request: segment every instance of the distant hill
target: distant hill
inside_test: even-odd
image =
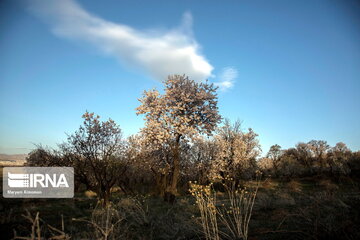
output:
[[[27,154],[0,154],[0,165],[5,166],[15,166],[22,165],[24,164],[26,160]]]

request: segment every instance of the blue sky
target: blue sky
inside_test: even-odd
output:
[[[360,13],[360,4],[356,1],[309,1],[133,1],[51,1],[15,1],[5,0],[0,3],[0,98],[0,153],[25,153],[40,143],[52,147],[66,139],[66,133],[73,133],[82,122],[81,115],[87,110],[98,114],[105,119],[110,117],[118,123],[126,136],[136,133],[143,125],[142,117],[135,114],[135,109],[139,104],[137,100],[144,90],[154,88],[162,89],[160,79],[166,74],[185,73],[198,80],[207,78],[219,86],[219,107],[222,115],[233,120],[242,119],[244,128],[252,127],[258,134],[264,153],[273,144],[278,144],[285,148],[291,147],[301,141],[306,142],[313,139],[322,139],[333,145],[342,140],[353,150],[360,150]]]

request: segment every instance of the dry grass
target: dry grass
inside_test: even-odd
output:
[[[87,223],[94,228],[95,232],[96,239],[100,239],[104,240],[120,238],[122,237],[122,233],[118,231],[118,226],[121,222],[125,220],[125,218],[120,212],[115,209],[111,203],[103,207],[104,204],[98,203],[92,213],[91,220],[81,219],[73,219],[73,221],[78,221]]]
[[[74,239],[224,239],[244,239],[236,226],[244,226],[245,221],[235,217],[241,215],[235,206],[239,204],[231,204],[226,189],[214,186],[207,190],[203,190],[203,194],[213,194],[213,200],[203,200],[203,212],[211,218],[203,223],[208,225],[208,234],[203,226],[201,221],[205,219],[200,213],[198,204],[194,204],[194,198],[190,196],[179,196],[176,203],[172,205],[164,203],[162,199],[152,196],[136,196],[136,198],[122,195],[112,199],[112,208],[108,212],[101,207],[95,214],[94,209],[95,199],[84,198],[82,194],[78,193],[73,201],[67,200],[24,200],[4,199],[2,207],[0,203],[0,222],[2,239],[12,239],[13,235],[13,229],[17,230],[16,239],[38,239],[36,213],[40,212],[39,221],[40,236],[43,240],[58,236],[64,238],[61,234],[47,226],[47,222]],[[248,218],[250,222],[245,228],[239,228],[247,235],[247,239],[264,239],[268,240],[287,239],[360,239],[359,222],[360,190],[350,185],[338,184],[339,188],[336,192],[327,191],[323,186],[327,186],[330,181],[320,183],[320,179],[297,179],[295,184],[290,182],[279,182],[278,187],[274,189],[268,189],[260,188],[256,195],[255,204]],[[256,181],[242,183],[247,189],[235,187],[233,188],[253,193]],[[21,216],[24,212],[24,206],[32,212],[32,221]],[[118,217],[112,217],[111,213],[125,219],[116,224]],[[294,192],[298,187],[301,183],[301,194]],[[228,224],[221,218],[220,213],[225,216]],[[59,217],[64,214],[64,219],[60,224]],[[90,222],[72,221],[73,218]],[[209,210],[216,208],[215,215]],[[214,189],[221,191],[215,193]]]
[[[88,198],[96,198],[97,196],[98,195],[94,192],[90,190],[88,190],[84,192],[84,195]]]
[[[263,189],[272,190],[278,187],[279,183],[272,180],[273,179],[268,178],[264,180],[261,184],[261,186]]]
[[[299,182],[295,180],[292,180],[286,184],[286,189],[290,190],[290,191],[299,193],[302,192],[302,186]]]
[[[74,218],[73,221],[82,222],[87,224],[92,227],[94,231],[93,235],[98,239],[106,240],[113,239],[133,239],[135,234],[131,231],[140,226],[145,226],[149,224],[148,214],[147,209],[144,208],[140,201],[134,198],[122,198],[119,202],[115,203],[111,202],[105,206],[100,200],[92,212],[90,220],[84,218],[78,219]],[[151,239],[151,236],[147,236],[146,240],[147,239]]]
[[[325,180],[320,180],[318,184],[320,187],[327,191],[332,192],[337,191],[339,189],[338,185],[337,185],[333,183],[332,182],[332,181],[328,179],[323,179]]]

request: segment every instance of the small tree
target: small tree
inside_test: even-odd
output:
[[[267,157],[271,160],[273,169],[276,175],[278,172],[279,166],[281,158],[282,153],[281,146],[280,146],[277,144],[271,146],[268,153],[267,152]]]
[[[305,167],[308,173],[312,174],[313,172],[313,164],[314,160],[313,159],[311,150],[308,144],[301,142],[297,144],[296,144],[295,148],[291,148],[286,150],[284,153],[284,155],[289,156],[296,159],[299,163]]]
[[[313,156],[319,163],[320,167],[322,171],[325,169],[326,161],[326,154],[330,147],[325,140],[312,140],[308,142],[308,145],[310,149],[312,152]]]
[[[64,166],[64,161],[63,161],[59,152],[50,149],[44,148],[44,147],[40,145],[36,145],[36,149],[35,149],[29,153],[26,159],[26,165],[29,166],[41,167],[58,166]]]
[[[256,166],[256,159],[262,151],[257,137],[258,136],[250,127],[247,132],[242,131],[241,126],[241,121],[236,121],[233,125],[227,118],[222,126],[217,131],[217,135],[214,137],[216,142],[218,151],[217,153],[216,160],[213,162],[211,178],[215,179],[217,178],[223,180],[228,177],[237,179],[242,178],[248,178],[255,174]]]
[[[187,180],[196,180],[200,184],[207,184],[209,181],[209,174],[211,173],[211,169],[212,163],[216,160],[216,156],[218,151],[216,141],[212,138],[207,138],[198,138],[195,142],[194,140],[188,150],[187,159],[188,159],[187,163],[187,170],[186,172],[189,179]]]
[[[141,131],[144,136],[147,146],[155,149],[166,148],[170,150],[171,154],[170,158],[165,158],[169,167],[166,173],[169,177],[169,181],[166,183],[165,192],[165,198],[172,196],[171,198],[177,194],[177,184],[180,176],[181,156],[180,147],[181,142],[196,138],[200,134],[205,134],[210,135],[221,118],[218,112],[216,89],[213,85],[206,82],[199,83],[192,80],[185,76],[174,75],[169,77],[164,83],[165,87],[164,94],[160,94],[157,90],[145,91],[142,98],[139,100],[141,104],[137,109],[137,114],[144,114],[146,123],[144,128]]]
[[[345,143],[341,142],[338,142],[335,147],[331,148],[326,157],[327,163],[330,169],[330,172],[333,176],[337,174],[346,174],[350,173],[350,169],[348,167],[348,162],[351,157],[351,152],[348,148]]]
[[[118,176],[123,174],[126,170],[126,166],[123,164],[121,155],[122,149],[121,130],[117,124],[112,120],[110,119],[104,122],[99,122],[100,116],[96,115],[96,116],[92,113],[87,112],[82,116],[84,119],[83,125],[73,134],[68,136],[68,141],[64,144],[61,147],[64,153],[64,155],[75,168],[75,176],[76,176],[91,189],[95,190],[99,198],[103,200],[105,205],[108,203],[111,193],[111,189],[116,183]]]

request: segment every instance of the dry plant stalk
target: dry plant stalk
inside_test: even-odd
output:
[[[212,183],[204,186],[193,183],[190,182],[190,192],[196,199],[196,203],[199,208],[201,215],[201,220],[203,229],[206,239],[219,240],[221,235],[229,239],[241,239],[248,240],[249,224],[252,214],[252,212],[259,186],[260,182],[260,172],[257,172],[255,186],[250,189],[242,189],[231,179],[227,180],[231,180],[229,185],[223,184],[226,190],[229,204],[228,205],[222,204],[219,206],[216,201],[216,193],[212,188]],[[219,230],[218,221],[222,223],[230,233],[228,234]]]
[[[204,233],[207,240],[218,240],[220,239],[219,235],[219,231],[218,227],[216,213],[217,215],[216,205],[215,207],[216,201],[216,192],[212,190],[212,184],[204,186],[196,184],[196,182],[192,184],[190,181],[190,187],[191,185],[190,191],[193,196],[195,196],[197,205],[199,208],[201,216],[201,222]]]
[[[140,224],[145,224],[149,223],[149,220],[147,215],[148,213],[148,206],[145,210],[140,201],[134,198],[126,198],[128,199],[124,199],[117,204],[118,211],[120,211],[126,215],[127,216],[131,216],[135,221],[136,222]]]
[[[223,233],[226,237],[233,239],[242,239],[247,240],[248,236],[249,224],[252,214],[252,212],[258,190],[260,182],[260,175],[257,171],[256,183],[254,188],[250,189],[242,188],[233,181],[228,185],[224,184],[229,200],[229,210],[222,204],[222,208],[218,207],[217,212],[220,220],[228,230],[231,236]]]
[[[120,215],[118,211],[114,208],[113,207],[111,203],[108,204],[104,207],[101,203],[97,205],[93,211],[91,220],[79,219],[72,219],[75,221],[85,222],[88,223],[94,227],[96,231],[96,233],[100,234],[100,239],[106,240],[111,239],[111,235],[112,235],[116,226],[125,219],[124,217]]]
[[[61,240],[70,239],[69,235],[65,234],[64,229],[64,225],[63,216],[61,215],[62,230],[60,230],[50,225],[45,223],[39,216],[39,212],[36,213],[35,217],[35,219],[27,209],[26,211],[26,215],[21,215],[26,219],[32,224],[30,237],[17,236],[17,234],[15,230],[14,231],[14,238],[12,239],[32,240],[40,240],[45,239],[47,238],[41,236],[41,230],[40,221],[44,223],[48,228],[49,230],[57,233],[58,235],[52,234],[54,235],[48,238],[48,239],[57,240]]]

